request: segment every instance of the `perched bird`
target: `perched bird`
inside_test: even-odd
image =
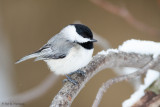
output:
[[[67,75],[77,71],[77,72],[82,73],[84,72],[79,70],[79,69],[85,66],[89,63],[92,58],[93,50],[94,50],[93,43],[94,42],[98,41],[94,39],[93,40],[93,35],[91,31],[87,26],[80,24],[70,24],[64,28],[57,34],[51,38],[48,42],[37,51],[22,58],[15,63],[19,63],[32,58],[35,58],[35,62],[36,61],[42,60],[46,62],[49,67],[51,71],[55,72],[57,74],[62,75],[66,75],[67,79],[74,84],[76,84],[76,81],[72,79],[71,78],[71,77]]]

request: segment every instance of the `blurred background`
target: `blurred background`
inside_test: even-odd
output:
[[[159,42],[160,40],[160,30],[159,32],[160,24],[160,0],[98,0],[0,0],[0,102],[0,107],[6,107],[10,105],[17,107],[48,107],[56,94],[60,90],[63,85],[62,80],[66,78],[63,76],[58,77],[51,73],[45,63],[41,61],[37,62],[30,60],[24,62],[16,65],[14,64],[17,60],[26,55],[35,51],[48,41],[51,37],[59,32],[63,27],[76,21],[79,21],[84,24],[91,28],[94,32],[107,40],[111,44],[112,48],[116,48],[126,40],[134,38],[134,39],[149,40]],[[100,72],[86,84],[85,88],[78,95],[72,105],[72,107],[90,107],[92,104],[99,88],[104,82],[113,77],[117,76],[111,69],[107,69]],[[134,89],[128,82],[120,82],[122,83],[114,84],[105,94],[101,102],[100,107],[121,107],[121,103],[126,99],[129,98]],[[95,49],[94,55],[104,49],[96,44]],[[10,98],[14,101],[16,99],[15,103],[8,104],[12,101],[6,100],[4,100]]]

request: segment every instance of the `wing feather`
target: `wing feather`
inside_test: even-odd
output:
[[[66,40],[60,39],[59,43],[58,41],[51,42],[51,45],[50,43],[48,48],[44,48],[42,47],[40,51],[42,52],[40,53],[45,53],[41,55],[36,58],[35,61],[41,60],[56,59],[60,59],[65,58],[69,51],[75,44],[71,42]]]
[[[71,48],[75,45],[75,44],[69,41],[64,38],[63,38],[59,35],[55,35],[57,36],[52,37],[48,42],[37,51],[22,58],[16,62],[16,64],[21,62],[32,58],[36,58],[35,61],[43,60],[54,59],[61,59],[65,57],[66,57],[66,56]]]

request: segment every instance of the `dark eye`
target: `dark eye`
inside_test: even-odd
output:
[[[66,40],[66,42],[71,42],[68,40]]]
[[[77,41],[72,42],[75,43],[77,43]]]

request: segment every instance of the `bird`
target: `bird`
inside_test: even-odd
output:
[[[84,72],[78,69],[80,69],[84,67],[91,61],[94,49],[94,47],[93,43],[96,42],[97,42],[97,40],[93,38],[93,34],[90,28],[85,25],[81,24],[70,24],[65,27],[58,33],[54,36],[45,44],[39,49],[36,51],[30,54],[25,56],[16,62],[16,64],[29,59],[35,58],[35,61],[39,61],[42,60],[47,63],[47,64],[51,71],[58,75],[66,75],[67,79],[68,80],[74,84],[76,84],[78,83],[69,76],[70,75],[77,72],[78,73],[84,74]]]

